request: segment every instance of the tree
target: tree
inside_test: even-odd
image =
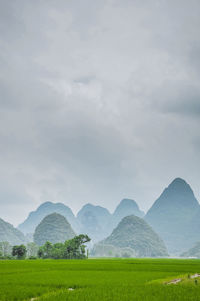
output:
[[[63,258],[64,250],[64,244],[62,243],[57,243],[55,244],[54,244],[52,249],[51,252],[51,258],[57,259],[61,259]]]
[[[51,258],[51,253],[53,248],[53,244],[48,241],[45,244],[39,248],[38,252],[38,256],[41,258]]]
[[[87,257],[85,253],[85,247],[86,249],[85,243],[89,242],[90,238],[86,235],[80,234],[82,235],[76,236],[72,239],[65,241],[65,244],[61,243],[51,244],[50,242],[46,242],[44,245],[39,248],[38,253],[38,257],[42,258],[67,259],[82,259]]]
[[[27,251],[25,246],[23,245],[15,245],[17,246],[13,246],[12,251],[12,256],[16,256],[18,260],[19,259],[24,259],[26,257],[26,253]]]
[[[64,258],[68,258],[70,259],[75,258],[79,259],[84,258],[86,258],[85,251],[86,246],[84,244],[90,241],[91,239],[87,236],[89,235],[80,234],[82,235],[76,236],[72,239],[65,242]]]
[[[38,253],[39,248],[34,242],[30,242],[29,244],[28,242],[26,249],[27,247],[27,257],[36,257]]]
[[[38,257],[40,258],[44,258],[44,253],[42,247],[40,247],[37,253]]]
[[[11,255],[12,251],[12,246],[8,243],[10,242],[5,241],[4,242],[0,242],[0,252],[2,255],[2,257],[6,257],[5,258]]]

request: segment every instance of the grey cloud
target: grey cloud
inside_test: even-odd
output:
[[[168,81],[162,84],[162,86],[157,89],[152,96],[152,102],[153,106],[165,113],[174,113],[179,115],[183,115],[193,117],[199,117],[200,113],[200,89],[199,85],[197,85],[183,81],[176,81],[172,82]]]
[[[15,1],[0,1],[0,50],[0,195],[1,217],[15,223],[19,222],[32,210],[43,201],[50,200],[63,201],[76,212],[85,202],[98,203],[113,210],[117,203],[123,197],[135,198],[143,209],[147,209],[173,177],[180,176],[192,183],[197,195],[199,191],[199,149],[193,145],[198,139],[199,93],[198,50],[200,43],[198,31],[200,21],[198,15],[200,6],[198,1],[117,1],[113,0],[99,1],[20,1]],[[14,203],[19,209],[19,215],[9,211]],[[184,117],[190,115],[190,122]]]

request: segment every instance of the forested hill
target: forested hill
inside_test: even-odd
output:
[[[45,217],[41,222],[36,228],[34,235],[34,241],[37,245],[41,246],[41,245],[45,244],[46,240],[54,244],[60,242],[64,242],[72,238],[76,235],[70,224],[68,222],[65,217],[59,214],[55,213],[54,213]]]

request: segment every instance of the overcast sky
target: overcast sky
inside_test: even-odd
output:
[[[194,0],[31,0],[0,0],[0,217],[16,225],[41,203],[47,201],[60,201],[71,207],[75,214],[82,205],[88,202],[106,207],[112,212],[121,199],[126,197],[135,199],[141,208],[146,211],[169,183],[176,177],[182,177],[191,185],[198,200],[200,200],[200,19],[200,0]]]

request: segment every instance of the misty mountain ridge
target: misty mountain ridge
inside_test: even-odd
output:
[[[111,217],[111,215],[109,211],[105,208],[100,206],[96,206],[88,203],[89,204],[84,205],[77,215],[77,220],[78,220],[80,224],[80,228],[83,234],[84,233],[85,233],[90,236],[93,241],[93,242],[98,241],[105,237],[108,232],[109,234],[108,224]]]
[[[122,200],[116,208],[112,216],[111,222],[112,224],[112,228],[116,227],[121,220],[125,217],[130,215],[134,215],[139,217],[143,217],[145,214],[144,212],[140,210],[138,205],[134,200],[130,199],[122,199]]]
[[[83,232],[88,234],[92,238],[93,242],[97,242],[111,234],[113,230],[124,217],[132,214],[140,217],[144,216],[144,212],[142,212],[137,204],[134,200],[128,199],[123,199],[116,208],[112,215],[106,208],[89,204],[84,205],[77,215],[77,218],[82,226],[81,229]]]
[[[25,221],[18,226],[19,230],[26,234],[29,233],[34,233],[35,229],[40,222],[41,222],[44,217],[52,213],[57,213],[63,215],[69,222],[75,230],[75,231],[79,231],[79,226],[75,216],[74,215],[72,211],[69,207],[62,203],[55,203],[51,202],[47,201],[49,202],[42,203],[35,211],[31,212]]]
[[[120,218],[128,215],[126,214],[131,211],[131,212],[135,212],[134,216],[135,215],[139,217],[143,217],[145,213],[144,212],[140,210],[138,205],[134,200],[130,199],[122,199],[122,200],[116,208],[113,214],[115,216],[121,216],[118,218],[122,219]]]
[[[6,241],[10,243],[12,245],[22,244],[27,242],[27,241],[23,233],[17,229],[13,227],[14,226],[0,218],[0,242],[4,242]]]
[[[75,216],[70,208],[62,203],[58,203],[46,202],[40,205],[35,211],[31,212],[25,221],[17,227],[25,234],[34,233],[36,226],[41,222],[44,217],[52,213],[58,213],[64,216],[69,222],[74,230],[78,233],[86,233],[91,237],[93,242],[101,240],[110,234],[114,228],[120,221],[124,217],[128,215],[133,214],[140,216],[144,214],[139,208],[136,202],[130,199],[123,199],[120,203],[116,208],[113,214],[110,213],[108,209],[100,206],[88,203],[81,208],[76,217]]]
[[[200,241],[198,241],[194,246],[185,252],[181,254],[181,257],[188,257],[188,258],[192,257],[196,258],[200,258]]]
[[[21,233],[23,237],[22,241],[26,241],[28,237],[27,233],[34,233],[35,229],[48,214],[57,213],[65,217],[71,226],[77,234],[84,233],[92,238],[92,244],[99,242],[110,236],[112,232],[119,224],[124,217],[134,215],[144,219],[161,238],[165,243],[170,254],[174,255],[178,255],[190,249],[196,242],[200,241],[200,206],[189,184],[184,180],[180,178],[175,178],[166,189],[165,188],[159,197],[148,211],[146,215],[139,208],[136,202],[130,199],[123,199],[117,206],[112,215],[105,207],[103,207],[91,204],[87,204],[82,207],[76,217],[69,207],[61,203],[46,202],[42,204],[34,211],[30,213],[28,217],[23,223],[19,225],[19,230],[23,231],[26,237]]]
[[[177,254],[184,250],[185,250],[192,246],[200,237],[200,233],[194,230],[199,219],[200,215],[200,206],[191,188],[187,182],[180,178],[176,178],[163,192],[160,196],[155,202],[146,214],[145,219],[157,232],[165,242],[168,248],[169,252],[173,254]]]

